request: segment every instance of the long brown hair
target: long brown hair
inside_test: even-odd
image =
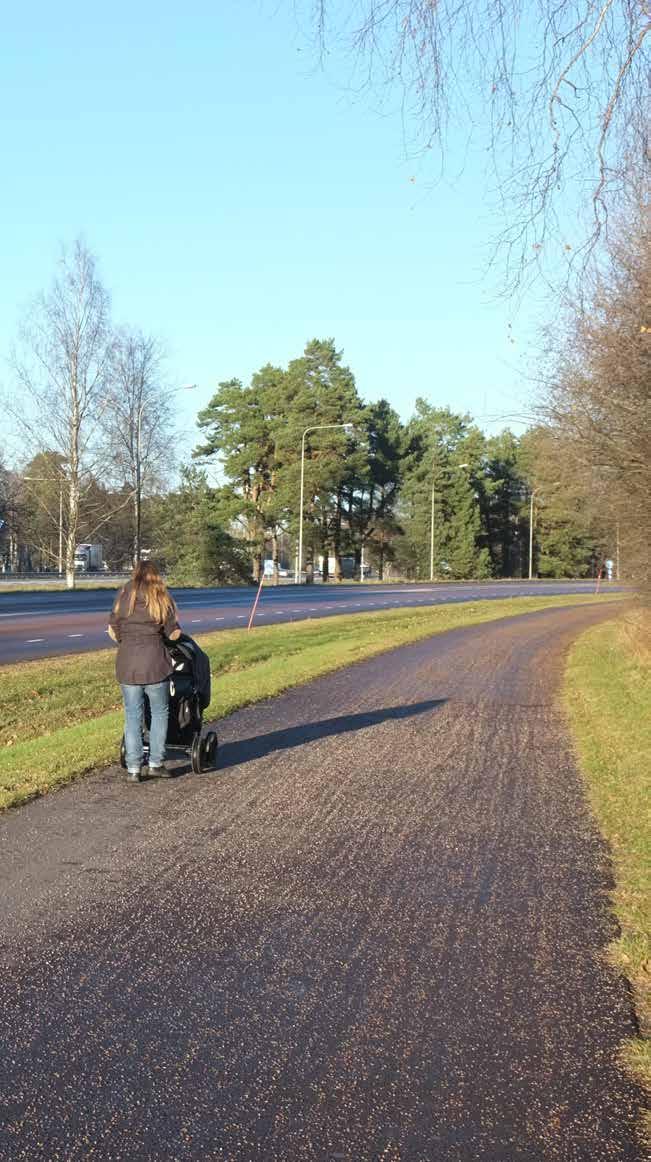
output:
[[[170,615],[176,615],[176,606],[157,568],[152,562],[140,560],[134,569],[129,586],[125,586],[119,593],[113,608],[117,613],[123,597],[128,595],[129,599],[127,617],[132,615],[139,596],[143,598],[148,612],[154,621],[162,625]]]

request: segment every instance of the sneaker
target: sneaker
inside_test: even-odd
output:
[[[140,783],[142,780],[141,774],[141,770],[139,769],[129,769],[127,773],[126,779],[128,783]]]
[[[173,777],[171,772],[165,763],[154,765],[150,763],[148,768],[150,776],[156,778],[169,778]]]

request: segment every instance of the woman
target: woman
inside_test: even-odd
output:
[[[110,616],[108,633],[117,644],[116,675],[122,691],[125,711],[125,739],[128,782],[140,783],[143,754],[143,739],[142,730],[145,693],[150,701],[151,721],[149,740],[149,773],[167,778],[171,775],[165,765],[169,694],[168,677],[173,669],[163,641],[165,637],[175,640],[181,635],[175,604],[155,566],[150,561],[140,561],[135,568],[131,580],[118,594]]]

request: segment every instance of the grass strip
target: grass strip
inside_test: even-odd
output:
[[[120,580],[112,581],[103,580],[82,582],[77,582],[73,590],[68,589],[65,581],[58,581],[47,584],[29,583],[13,583],[0,581],[0,597],[6,593],[32,593],[37,592],[46,595],[53,592],[72,592],[94,590],[115,590],[121,587],[129,577],[126,577]]]
[[[584,597],[538,597],[480,601],[443,606],[339,616],[258,628],[250,634],[237,629],[196,636],[210,657],[214,679],[213,700],[205,719],[222,717],[241,707],[378,653],[452,629],[560,606],[591,604],[604,598]],[[17,805],[91,769],[115,762],[122,729],[120,694],[113,675],[114,650],[37,661],[3,667],[0,698],[0,809]]]
[[[579,637],[570,651],[565,677],[564,696],[595,817],[611,848],[616,884],[612,899],[621,934],[609,949],[611,960],[629,978],[633,988],[641,1036],[627,1043],[623,1053],[627,1064],[651,1090],[651,896],[650,871],[651,843],[648,822],[649,786],[649,756],[651,752],[651,629],[648,616],[639,611],[591,629]],[[646,1124],[646,1132],[651,1142],[651,1115]]]

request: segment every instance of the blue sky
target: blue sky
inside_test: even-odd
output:
[[[405,161],[400,117],[389,108],[381,116],[366,97],[346,93],[346,64],[333,56],[322,73],[305,30],[298,27],[291,0],[112,3],[103,7],[73,0],[57,6],[43,0],[28,1],[5,10],[0,48],[0,130],[4,163],[0,197],[3,221],[0,292],[0,354],[7,355],[25,303],[51,280],[60,246],[81,234],[97,255],[103,280],[111,292],[114,318],[161,336],[168,345],[172,381],[199,385],[181,397],[186,428],[223,378],[248,376],[265,361],[283,364],[300,353],[308,338],[333,336],[353,369],[363,398],[386,396],[406,419],[417,396],[479,416],[483,427],[496,431],[508,421],[483,418],[521,412],[526,405],[527,342],[533,337],[538,307],[521,308],[515,321],[508,303],[491,301],[492,284],[482,277],[494,227],[479,153],[468,156],[457,180],[435,184],[427,160]],[[461,141],[456,154],[453,139],[450,173],[461,164]]]

